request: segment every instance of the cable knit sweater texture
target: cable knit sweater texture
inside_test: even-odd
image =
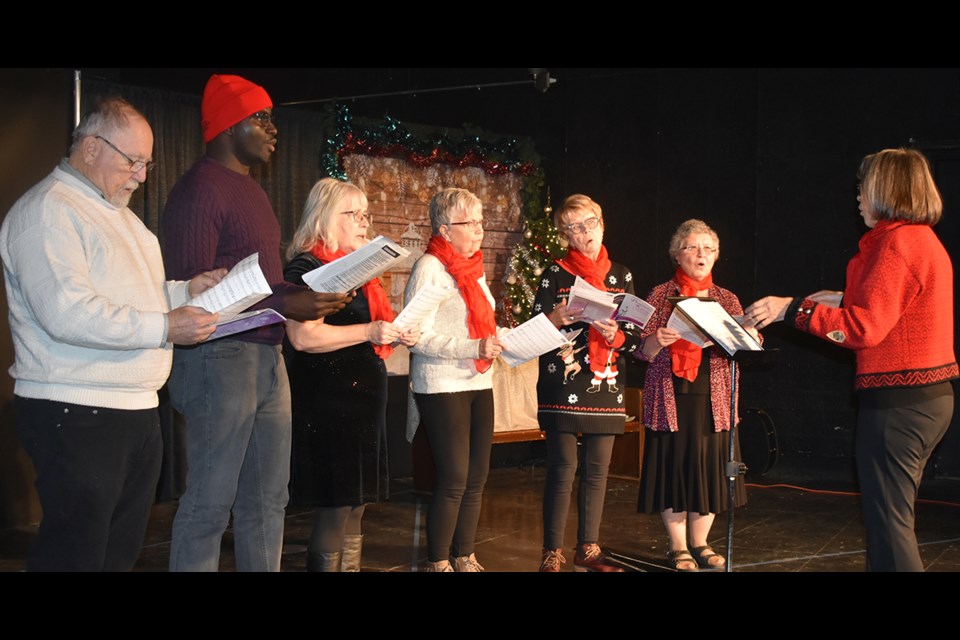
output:
[[[16,360],[9,373],[16,379],[15,393],[21,397],[124,410],[142,410],[158,406],[157,392],[167,380],[172,362],[171,348],[165,345],[167,311],[187,301],[187,283],[166,283],[158,240],[129,208],[118,208],[104,200],[100,192],[84,181],[59,167],[17,201],[4,220],[0,241]]]
[[[260,185],[249,176],[236,173],[206,155],[181,177],[171,192],[163,214],[164,258],[168,274],[175,279],[189,280],[201,273],[220,268],[232,269],[237,263],[254,253],[259,251],[259,264],[274,294],[251,309],[273,309],[284,314],[282,293],[299,288],[284,281],[280,249],[281,235],[278,221],[266,193]],[[284,326],[280,324],[229,337],[234,340],[273,345],[282,344]]]
[[[477,371],[474,360],[478,356],[479,340],[470,339],[467,323],[467,309],[454,280],[437,258],[428,254],[419,259],[414,266],[405,290],[404,300],[409,303],[419,290],[431,284],[450,289],[451,293],[428,317],[423,324],[421,337],[417,345],[411,349],[410,381],[413,392],[421,394],[454,393],[470,391],[492,389],[493,366],[483,375]],[[491,305],[495,304],[484,276],[478,280]]]

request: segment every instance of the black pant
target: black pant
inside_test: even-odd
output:
[[[494,407],[492,390],[448,394],[415,394],[421,417],[421,425],[425,428],[432,452],[436,473],[436,480],[427,523],[428,558],[432,562],[439,562],[454,557],[468,556],[474,552],[476,533],[480,515],[483,490],[488,476],[494,427]]]
[[[162,454],[161,436],[158,410],[126,411],[91,407],[15,397],[19,438],[36,468],[36,485],[43,513],[37,539],[29,554],[27,567],[29,571],[130,571],[140,554],[159,478]]]
[[[865,408],[863,401],[859,410],[856,440],[856,461],[862,496],[863,515],[866,528],[868,571],[924,571],[914,530],[915,517],[914,504],[926,463],[948,428],[952,417],[954,401],[952,386],[945,384],[941,395],[905,406]]]
[[[544,549],[558,549],[563,547],[564,531],[570,504],[570,498],[578,464],[578,437],[574,434],[548,431],[546,435],[547,449],[547,470],[543,500]],[[611,435],[583,435],[582,440],[583,457],[578,494],[578,525],[577,544],[597,544],[604,505],[608,473],[615,437]]]

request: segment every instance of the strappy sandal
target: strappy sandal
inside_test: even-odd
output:
[[[680,572],[696,572],[700,570],[695,566],[692,568],[682,568],[681,564],[690,564],[697,565],[698,563],[687,549],[683,549],[675,551],[671,550],[668,554],[668,559],[672,564],[675,571]]]
[[[725,567],[726,563],[724,558],[708,545],[704,546],[691,548],[692,553],[698,566],[703,569],[721,569]],[[721,562],[718,564],[711,564],[710,560],[715,557],[720,558]]]

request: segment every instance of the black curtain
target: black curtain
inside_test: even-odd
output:
[[[82,88],[82,110],[86,111],[99,96],[116,95],[128,100],[145,115],[154,132],[154,158],[159,165],[131,201],[130,208],[140,215],[147,227],[159,236],[162,244],[162,214],[168,194],[179,179],[205,152],[200,125],[200,93],[204,87],[197,87],[198,95],[194,95],[95,81],[84,81]],[[328,134],[324,112],[279,107],[275,110],[280,141],[275,155],[270,163],[254,170],[251,175],[263,186],[272,203],[280,225],[284,246],[289,242],[298,224],[302,207],[311,188],[323,175],[320,160]],[[167,392],[164,388],[160,394],[160,412],[164,443],[163,469],[156,498],[162,501],[177,499],[185,489],[186,469],[184,421],[170,406]]]

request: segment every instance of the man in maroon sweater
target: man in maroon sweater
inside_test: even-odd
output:
[[[188,473],[187,486],[174,520],[170,571],[218,571],[220,544],[232,511],[237,569],[241,571],[279,571],[290,459],[291,433],[290,391],[281,351],[284,325],[273,325],[190,348],[177,349],[169,387],[172,404],[186,419]],[[274,293],[255,308],[272,308],[297,321],[312,321],[344,308],[346,295],[320,294],[284,283],[280,255],[280,228],[265,191],[249,175],[251,167],[268,162],[276,150],[278,130],[273,121],[272,102],[264,89],[238,76],[213,75],[206,86],[202,104],[202,125],[207,152],[173,188],[163,214],[165,266],[170,277],[187,279],[212,269],[231,268],[249,255],[259,251],[259,263]]]

